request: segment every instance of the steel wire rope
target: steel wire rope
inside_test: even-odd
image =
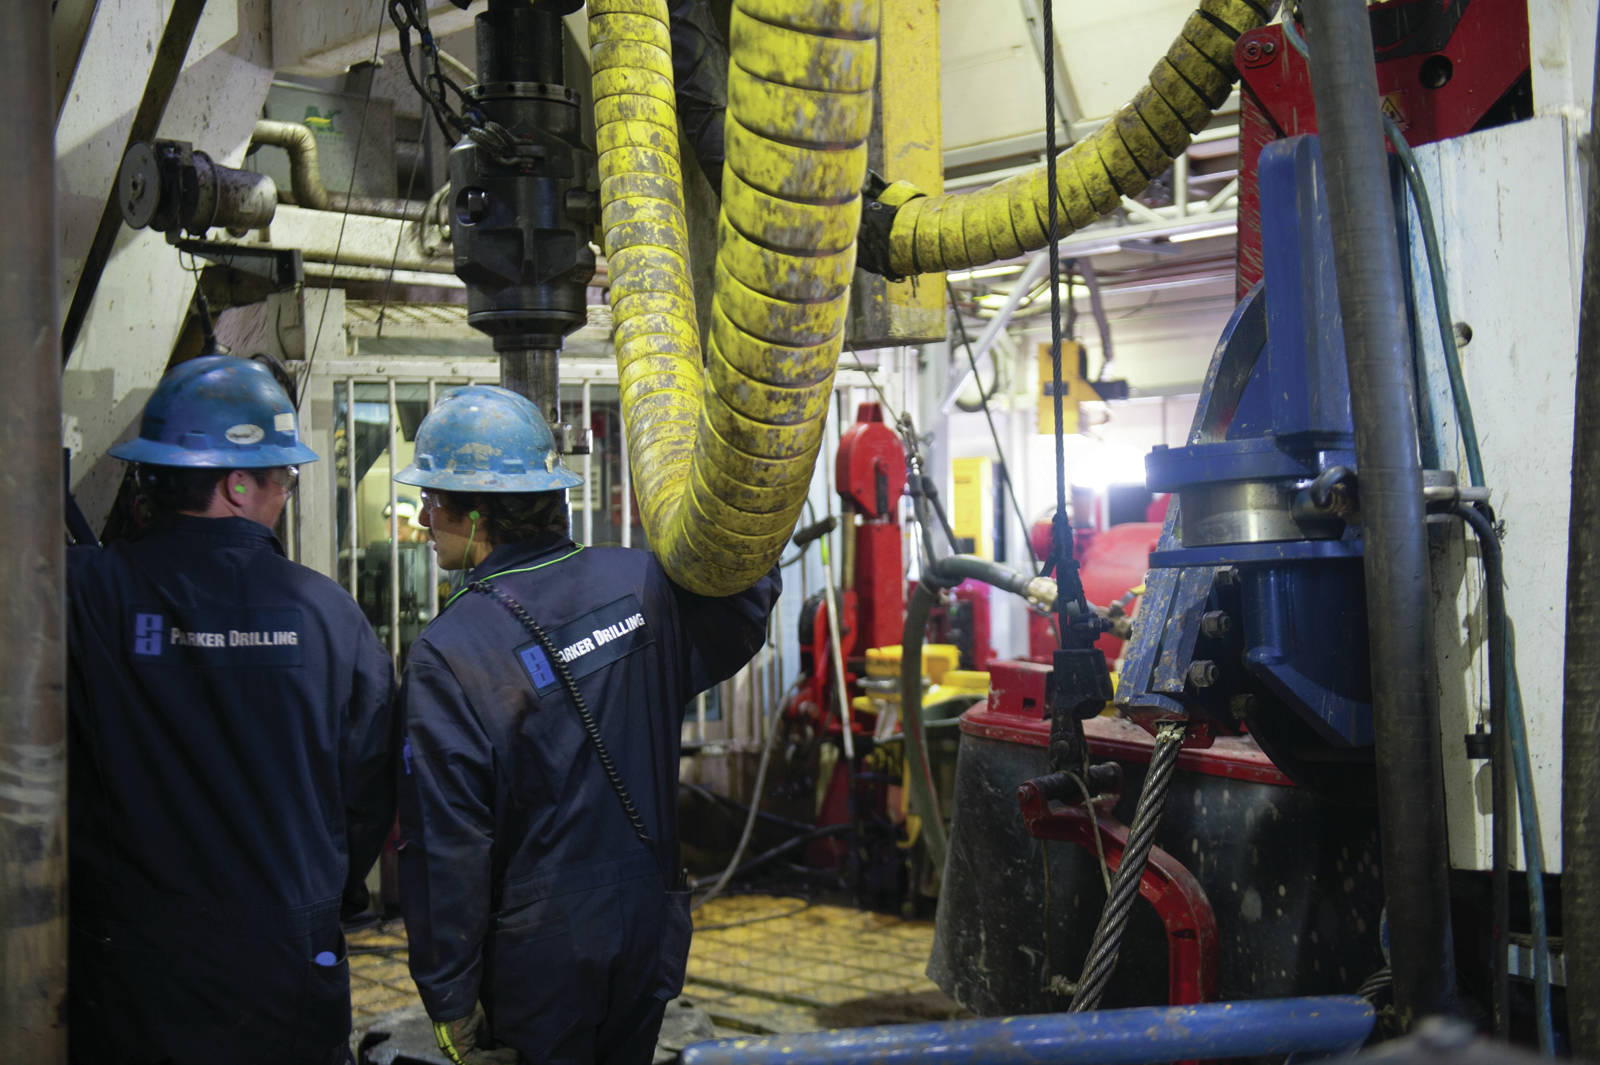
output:
[[[1159,725],[1148,772],[1142,788],[1111,894],[1103,911],[1086,957],[1083,973],[1074,991],[1069,1012],[1081,1012],[1097,1008],[1108,985],[1117,960],[1123,934],[1142,881],[1144,870],[1160,821],[1187,725],[1181,722],[1165,722]]]

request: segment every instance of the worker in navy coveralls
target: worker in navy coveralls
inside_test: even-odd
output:
[[[681,991],[690,935],[687,892],[681,891],[676,818],[680,731],[684,708],[697,693],[733,675],[758,651],[779,585],[776,569],[743,594],[705,598],[674,585],[653,555],[641,550],[577,547],[570,536],[565,490],[582,482],[562,466],[550,432],[533,403],[502,388],[475,385],[447,395],[417,429],[415,462],[396,479],[422,488],[422,514],[442,568],[468,570],[463,586],[410,649],[400,694],[406,736],[400,790],[402,903],[409,935],[411,970],[443,1051],[456,1061],[650,1062],[666,1002]]]
[[[294,406],[266,368],[249,360],[210,355],[183,363],[162,379],[143,412],[139,436],[109,453],[137,464],[138,481],[156,516],[136,539],[69,552],[70,961],[69,1028],[74,1063],[333,1063],[349,1060],[349,977],[340,925],[341,896],[358,893],[393,821],[398,732],[392,665],[353,599],[333,581],[286,559],[272,531],[303,464],[317,458],[298,438]]]

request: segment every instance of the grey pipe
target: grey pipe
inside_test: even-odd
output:
[[[1588,142],[1589,182],[1577,356],[1564,666],[1562,827],[1563,849],[1562,907],[1569,1030],[1574,1058],[1593,1058],[1600,1054],[1600,179],[1600,118],[1597,114]],[[1596,84],[1600,87],[1600,65],[1596,65]]]
[[[290,163],[291,192],[295,205],[315,210],[344,211],[354,214],[416,222],[424,218],[427,206],[423,202],[400,199],[345,195],[327,190],[321,176],[317,144],[313,130],[302,124],[262,119],[253,128],[250,147],[271,146],[283,149],[288,155]]]
[[[16,4],[0,37],[0,76],[8,87],[7,149],[0,156],[0,201],[26,207],[11,212],[0,260],[0,339],[7,369],[6,416],[0,419],[0,497],[10,502],[6,544],[0,576],[7,593],[0,610],[0,810],[0,1021],[8,1059],[52,1065],[66,1061],[66,1030],[59,1016],[67,990],[67,885],[63,478],[57,263],[50,18],[47,4]]]
[[[1307,6],[1313,90],[1323,148],[1360,479],[1383,879],[1385,886],[1397,1012],[1406,1028],[1425,1015],[1453,1010],[1454,972],[1438,706],[1430,612],[1430,582],[1409,331],[1391,183],[1381,131],[1371,32],[1364,0],[1324,0]]]

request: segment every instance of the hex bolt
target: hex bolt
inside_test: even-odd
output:
[[[1216,662],[1203,659],[1192,662],[1187,671],[1187,680],[1197,688],[1209,687],[1216,682],[1218,674]]]
[[[1210,638],[1222,638],[1232,631],[1232,620],[1230,615],[1223,611],[1206,611],[1200,619],[1200,630],[1203,635]]]

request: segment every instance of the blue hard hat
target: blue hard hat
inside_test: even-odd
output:
[[[296,408],[266,366],[255,361],[223,355],[194,358],[177,366],[161,379],[143,410],[138,437],[110,448],[107,454],[126,461],[159,466],[234,469],[279,467],[317,461],[317,454],[298,439]]]
[[[416,433],[414,461],[394,477],[402,483],[445,491],[503,493],[538,492],[567,489],[581,484],[583,479],[563,466],[552,434],[536,406],[528,398],[499,386],[473,385],[447,392],[422,422]]]

